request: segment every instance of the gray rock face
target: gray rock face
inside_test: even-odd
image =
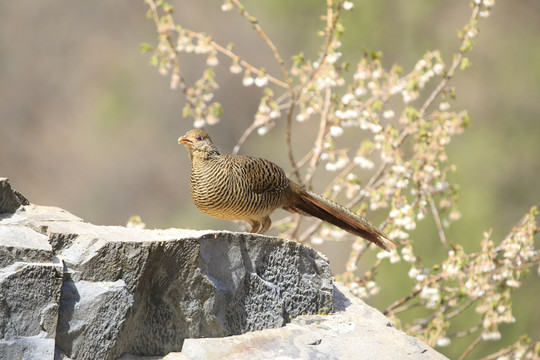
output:
[[[0,359],[153,359],[239,359],[440,359],[445,358],[416,339],[398,331],[386,317],[353,296],[339,284],[333,285],[328,261],[314,250],[294,242],[259,235],[170,229],[166,230],[138,230],[121,227],[92,225],[61,209],[28,204],[25,198],[11,189],[6,179],[0,179]]]
[[[60,263],[53,255],[52,249],[47,237],[24,226],[0,226],[0,359],[37,358],[52,358],[54,353],[56,326],[62,280],[62,267]],[[0,218],[0,225],[6,219]]]
[[[58,358],[62,354],[73,359],[115,359],[126,353],[141,355],[164,355],[173,351],[180,351],[185,338],[217,337],[282,326],[300,314],[331,313],[333,303],[333,287],[328,261],[313,250],[297,243],[259,235],[179,230],[139,230],[110,226],[98,226],[84,222],[75,216],[58,208],[25,205],[12,212],[0,215],[0,328],[0,358],[54,358],[54,344]]]
[[[446,358],[422,342],[396,329],[389,319],[354,296],[341,284],[336,283],[334,308],[336,313],[328,316],[320,315],[309,315],[299,316],[282,328],[251,332],[246,334],[224,338],[186,339],[181,353],[170,353],[164,360],[186,359],[197,360],[213,360],[290,359],[358,360],[403,359],[441,360]]]
[[[15,212],[17,208],[22,205],[30,205],[27,199],[19,193],[11,188],[7,178],[0,177],[0,214],[9,213]]]
[[[52,358],[54,353],[56,326],[62,280],[62,268],[60,263],[53,255],[52,248],[47,237],[23,225],[0,226],[0,359],[39,358]],[[10,217],[20,206],[28,203],[24,197],[12,189],[6,178],[0,178],[0,224]]]

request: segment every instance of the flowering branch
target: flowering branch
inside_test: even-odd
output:
[[[513,322],[511,297],[530,268],[539,265],[540,259],[533,238],[539,231],[536,221],[537,211],[534,207],[518,222],[510,233],[495,246],[490,232],[485,232],[479,251],[468,253],[448,238],[444,229],[461,216],[457,206],[459,187],[448,180],[457,167],[449,162],[446,150],[452,139],[466,128],[470,120],[467,112],[450,110],[455,90],[448,87],[449,81],[471,64],[466,57],[478,32],[479,19],[488,16],[494,4],[493,0],[473,0],[470,19],[459,33],[460,44],[448,67],[438,50],[427,51],[407,74],[397,65],[385,69],[380,52],[367,52],[352,66],[341,61],[341,35],[345,32],[340,18],[353,7],[352,1],[326,0],[321,48],[314,60],[307,59],[302,52],[292,58],[293,64],[288,68],[278,49],[254,16],[250,14],[239,0],[225,0],[221,9],[226,11],[236,7],[270,49],[281,70],[282,80],[247,62],[229,46],[219,45],[210,36],[175,25],[172,16],[173,8],[162,0],[145,0],[158,33],[158,46],[143,45],[143,50],[153,52],[150,62],[158,67],[161,74],[171,74],[171,88],[180,88],[187,100],[182,114],[193,119],[195,126],[212,125],[218,121],[222,111],[220,103],[211,101],[218,85],[214,77],[219,55],[231,59],[230,73],[243,74],[242,85],[261,87],[263,94],[252,123],[246,128],[234,149],[235,154],[252,134],[265,135],[281,120],[285,126],[284,134],[291,176],[309,188],[317,171],[324,169],[331,175],[325,190],[325,196],[339,201],[358,214],[381,212],[381,229],[401,246],[390,252],[378,252],[375,258],[366,260],[365,271],[360,271],[359,263],[373,247],[357,237],[352,244],[345,272],[336,276],[358,296],[368,298],[380,291],[377,274],[384,267],[402,261],[409,265],[408,278],[414,282],[409,293],[391,303],[383,313],[396,320],[411,309],[423,308],[423,315],[402,324],[404,330],[434,346],[448,346],[453,339],[473,334],[478,335],[461,354],[465,359],[480,342],[500,339],[499,324]],[[272,223],[286,237],[314,244],[348,238],[347,233],[316,221],[301,231],[299,216],[290,215]],[[442,262],[428,267],[417,254],[414,236],[417,223],[430,214],[433,218],[440,243],[447,256]],[[181,53],[194,53],[205,56],[208,67],[194,84],[187,84],[181,75],[180,58]],[[318,130],[311,149],[301,156],[293,152],[294,140],[311,141],[292,132],[294,120],[301,127],[312,119],[318,119]],[[535,354],[540,346],[523,337],[516,344],[488,356],[484,360],[524,353]],[[472,306],[477,314],[469,324],[450,333],[448,329]]]
[[[282,70],[285,79],[286,85],[280,82],[282,87],[291,88],[291,81],[288,70],[285,66],[284,62],[278,51],[276,47],[263,30],[258,21],[258,19],[252,16],[246,11],[244,6],[237,0],[230,0],[238,9],[241,15],[247,19],[252,23],[253,27],[256,31],[261,37],[272,51],[276,60],[280,66]]]

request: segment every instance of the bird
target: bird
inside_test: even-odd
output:
[[[290,212],[318,218],[373,243],[388,252],[396,244],[367,220],[338,204],[305,188],[288,178],[283,168],[268,160],[257,157],[221,153],[212,141],[208,133],[202,129],[192,129],[178,139],[178,143],[186,146],[191,164],[190,181],[190,193],[196,207],[205,214],[218,219],[247,221],[252,227],[251,232],[263,234],[271,227],[270,213],[280,208]]]

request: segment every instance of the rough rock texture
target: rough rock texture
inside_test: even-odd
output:
[[[3,179],[1,203],[10,211],[0,215],[0,334],[0,358],[26,358],[53,359],[56,344],[56,357],[68,357],[74,359],[116,359],[124,353],[143,355],[164,355],[173,351],[180,351],[185,338],[216,337],[281,326],[301,314],[330,313],[333,305],[333,287],[328,261],[313,250],[297,243],[259,235],[179,230],[140,230],[90,224],[61,209],[31,205],[20,206],[15,213],[12,198],[18,198]]]
[[[334,303],[335,313],[329,316],[319,315],[309,315],[299,316],[282,328],[251,332],[246,334],[222,338],[186,339],[181,353],[171,353],[163,360],[178,360],[182,359],[203,360],[219,359],[224,360],[279,359],[321,359],[350,360],[363,359],[367,360],[392,359],[447,359],[445,357],[417,339],[397,330],[391,321],[379,312],[354,296],[341,284],[336,283]]]
[[[0,177],[0,214],[9,213],[15,212],[18,207],[22,205],[30,205],[27,199],[19,193],[11,188],[7,178]]]
[[[27,359],[52,358],[54,352],[57,316],[62,282],[62,268],[59,260],[54,257],[52,249],[47,237],[23,225],[1,226],[6,219],[20,206],[28,203],[23,196],[12,190],[6,179],[0,177],[0,257],[0,359]]]
[[[23,196],[12,190],[6,179],[0,178],[0,359],[194,359],[440,359],[445,358],[416,339],[398,331],[386,317],[353,296],[339,284],[332,284],[329,262],[314,250],[294,242],[259,235],[181,230],[138,230],[121,227],[92,225],[61,209],[31,205]]]

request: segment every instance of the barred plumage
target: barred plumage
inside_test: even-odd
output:
[[[366,220],[332,201],[312,192],[289,180],[281,167],[265,159],[246,156],[222,154],[218,151],[205,131],[195,128],[179,138],[179,143],[186,145],[191,163],[190,189],[193,200],[197,208],[209,216],[229,220],[244,220],[252,225],[252,232],[265,233],[271,225],[270,214],[279,207],[288,211],[317,217],[374,243],[385,250],[395,244]]]

